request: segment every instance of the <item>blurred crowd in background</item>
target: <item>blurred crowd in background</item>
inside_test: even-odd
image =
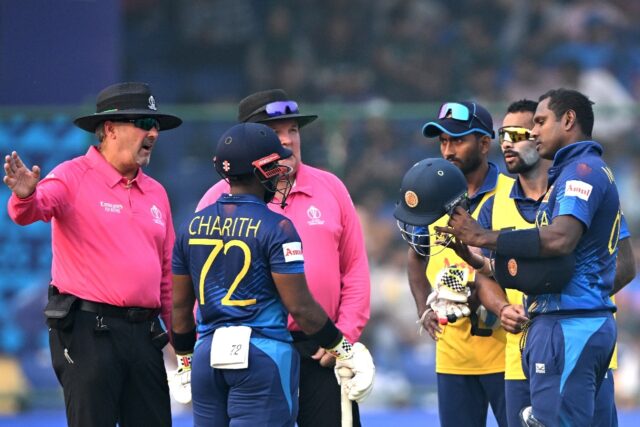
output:
[[[301,112],[319,114],[320,120],[302,131],[302,156],[305,163],[331,170],[344,180],[360,213],[370,259],[372,283],[372,316],[363,338],[373,352],[377,367],[377,386],[367,406],[429,406],[435,402],[434,342],[417,334],[415,309],[406,278],[406,245],[400,238],[392,215],[402,175],[416,160],[440,156],[438,142],[421,136],[422,123],[434,118],[441,101],[474,100],[490,108],[497,129],[509,102],[523,98],[535,99],[552,87],[577,88],[596,102],[595,138],[605,146],[605,159],[613,168],[636,252],[640,260],[640,167],[640,145],[637,140],[640,119],[640,2],[621,0],[456,0],[296,0],[121,0],[119,11],[119,80],[142,80],[152,84],[157,101],[185,120],[184,126],[161,136],[148,171],[168,189],[177,226],[192,210],[206,189],[217,180],[211,160],[214,144],[220,134],[234,121],[237,101],[253,91],[281,87],[300,103]],[[0,366],[20,367],[21,374],[9,392],[23,395],[22,404],[47,401],[47,390],[58,388],[46,349],[49,341],[42,316],[50,267],[50,227],[40,222],[25,228],[12,224],[6,213],[0,213]],[[39,164],[45,174],[62,161],[84,153],[93,138],[70,124],[75,112],[60,108],[28,109],[0,105],[0,153],[18,150],[28,164]],[[620,370],[616,373],[617,400],[620,407],[640,406],[640,279],[636,279],[618,297]],[[490,157],[504,170],[497,142]],[[5,186],[0,190],[0,204],[4,207],[10,194]],[[77,101],[91,108],[95,93]]]

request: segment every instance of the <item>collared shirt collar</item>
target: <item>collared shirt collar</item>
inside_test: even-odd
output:
[[[511,199],[519,201],[534,200],[526,196],[523,189],[522,188],[519,177],[518,179],[517,177],[514,185],[513,185],[509,196]]]
[[[309,196],[309,197],[313,196],[312,176],[307,173],[307,166],[300,162],[293,185],[291,190],[291,194],[299,192],[303,193]]]
[[[244,202],[252,202],[262,204],[264,205],[266,203],[262,199],[257,196],[253,194],[237,194],[223,193],[219,201],[223,203]]]
[[[497,166],[493,162],[488,162],[488,171],[483,182],[481,186],[474,196],[470,198],[470,212],[474,211],[486,193],[493,191],[496,188],[498,179],[499,171]]]
[[[86,157],[90,165],[101,174],[103,175],[107,184],[112,188],[121,183],[126,186],[129,185],[135,185],[144,194],[144,183],[148,177],[143,173],[142,168],[139,168],[136,176],[132,181],[123,176],[109,163],[105,159],[96,146],[91,146],[87,152]]]
[[[552,166],[548,172],[548,185],[551,185],[562,171],[563,167],[578,158],[588,154],[595,155],[599,157],[602,156],[603,148],[598,142],[586,140],[588,141],[579,141],[568,145],[558,150],[555,155]]]

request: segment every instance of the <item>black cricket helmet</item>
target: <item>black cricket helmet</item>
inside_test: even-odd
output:
[[[427,227],[443,216],[451,213],[456,206],[460,205],[467,208],[467,182],[461,170],[445,159],[439,158],[427,158],[413,165],[405,174],[401,184],[399,197],[394,212],[398,227],[404,240],[420,255],[429,256],[431,247],[438,246],[447,247],[453,237],[433,235],[433,243]]]
[[[278,160],[287,158],[292,155],[291,150],[283,147],[276,133],[268,126],[258,123],[240,123],[227,130],[220,138],[217,144],[214,160],[214,165],[217,172],[227,181],[240,179],[252,175],[256,176],[266,189],[265,202],[270,203],[277,191],[281,196],[280,202],[283,206],[291,188],[290,174],[291,168],[287,166],[278,164]],[[286,184],[282,190],[277,189],[279,181],[284,181]]]

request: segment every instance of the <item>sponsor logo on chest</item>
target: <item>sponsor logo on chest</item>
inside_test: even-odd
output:
[[[99,202],[101,208],[103,208],[105,212],[112,213],[120,214],[123,208],[122,204],[113,203],[102,201]]]

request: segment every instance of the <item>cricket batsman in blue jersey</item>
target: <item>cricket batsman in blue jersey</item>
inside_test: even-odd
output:
[[[530,383],[531,406],[523,409],[521,417],[525,426],[590,426],[593,420],[596,394],[603,380],[613,353],[617,332],[613,314],[616,308],[609,297],[613,290],[621,222],[620,202],[613,173],[602,159],[603,148],[591,139],[594,118],[592,103],[584,94],[573,90],[558,89],[549,91],[540,97],[531,134],[541,157],[554,160],[548,175],[548,190],[538,209],[535,228],[511,231],[492,231],[484,229],[462,209],[456,209],[447,226],[437,230],[453,235],[464,244],[496,251],[495,270],[496,277],[510,278],[511,286],[527,288],[527,311],[531,320],[526,332],[526,343],[522,353],[524,371]],[[547,265],[556,271],[544,271]]]
[[[195,426],[294,426],[297,414],[299,371],[299,357],[287,328],[287,316],[289,312],[310,339],[337,356],[336,369],[347,366],[355,376],[345,383],[350,400],[362,401],[371,391],[375,369],[369,351],[360,343],[350,344],[309,293],[304,275],[304,257],[300,237],[290,220],[266,207],[279,192],[278,202],[284,205],[291,186],[288,176],[291,168],[277,163],[293,154],[282,146],[276,133],[266,125],[255,123],[242,123],[231,128],[219,139],[214,160],[216,171],[230,183],[230,194],[223,194],[217,202],[194,214],[178,230],[173,256],[173,344],[177,354],[179,367],[173,388],[184,401],[192,393]],[[197,299],[198,308],[197,331],[192,309]]]

